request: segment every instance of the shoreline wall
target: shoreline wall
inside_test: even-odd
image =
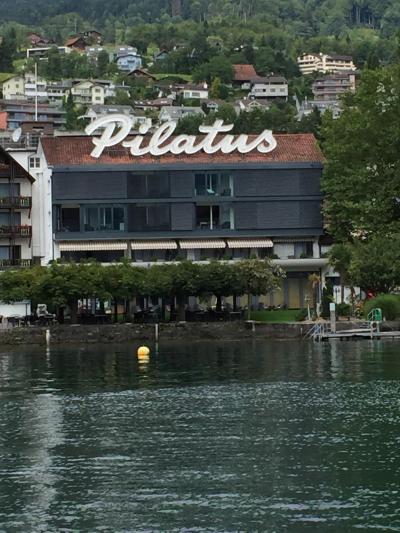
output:
[[[155,342],[155,324],[114,324],[112,325],[59,325],[48,328],[44,327],[22,327],[0,330],[0,345],[6,346],[21,345],[46,345],[46,329],[50,330],[51,344],[57,345],[101,343],[105,344],[135,342]],[[312,327],[314,323],[254,323],[254,332],[252,323],[239,322],[187,323],[168,323],[159,325],[159,341],[174,340],[190,341],[207,340],[239,340],[249,338],[300,339]],[[338,331],[360,327],[358,322],[337,322]],[[399,330],[400,324],[385,322],[384,326]]]

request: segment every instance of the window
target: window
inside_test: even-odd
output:
[[[233,178],[231,175],[222,173],[200,173],[195,175],[195,196],[226,196],[228,197],[233,195]]]
[[[170,193],[169,178],[167,171],[158,173],[141,175],[132,173],[128,178],[128,198],[164,198],[169,197]]]
[[[0,183],[0,198],[3,198],[16,197],[20,196],[20,184],[18,183]]]
[[[16,212],[12,214],[9,212],[0,212],[0,226],[17,226],[21,225],[21,213]]]
[[[170,229],[170,206],[167,204],[162,204],[158,205],[149,205],[145,206],[137,205],[131,207],[130,214],[130,225],[134,231],[164,231]]]
[[[40,158],[35,156],[31,156],[29,159],[29,167],[32,168],[40,168]]]
[[[196,205],[196,227],[201,230],[231,229],[234,229],[234,218],[233,209],[231,206],[222,204],[221,206],[215,205],[210,206]]]
[[[90,231],[125,231],[125,207],[98,206],[85,207],[84,212],[84,230],[89,232]]]
[[[80,232],[80,211],[79,207],[67,207],[62,207],[58,209],[58,213],[57,220],[58,218],[57,229],[58,231],[73,232]]]

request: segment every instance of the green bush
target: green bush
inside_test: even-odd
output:
[[[395,320],[396,318],[400,318],[400,296],[393,295],[389,294],[381,294],[376,297],[365,302],[364,311],[365,318],[367,317],[369,312],[374,308],[381,308],[383,317],[387,320]]]
[[[295,321],[300,322],[306,320],[308,317],[308,310],[306,309],[302,309],[298,311],[295,316]]]
[[[339,317],[340,316],[346,317],[351,316],[351,309],[352,311],[351,305],[345,303],[341,303],[336,306],[337,313]]]

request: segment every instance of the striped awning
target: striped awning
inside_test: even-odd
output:
[[[200,239],[196,240],[181,240],[179,244],[181,249],[225,249],[226,245],[225,241],[221,239]]]
[[[120,241],[64,241],[60,243],[60,251],[102,251],[123,250],[127,250],[127,243]]]
[[[143,240],[139,241],[131,241],[131,249],[134,250],[173,250],[177,249],[177,243],[172,240]]]
[[[281,238],[275,238],[274,241],[275,243],[282,244],[300,243],[307,242],[312,242],[315,240],[314,239],[310,237],[311,238],[287,238],[289,239]]]
[[[268,239],[228,239],[227,243],[229,248],[272,248],[273,244],[272,240]]]

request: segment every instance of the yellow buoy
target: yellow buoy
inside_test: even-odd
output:
[[[149,356],[150,352],[150,349],[146,346],[142,346],[138,348],[137,353],[138,357],[144,357]]]

